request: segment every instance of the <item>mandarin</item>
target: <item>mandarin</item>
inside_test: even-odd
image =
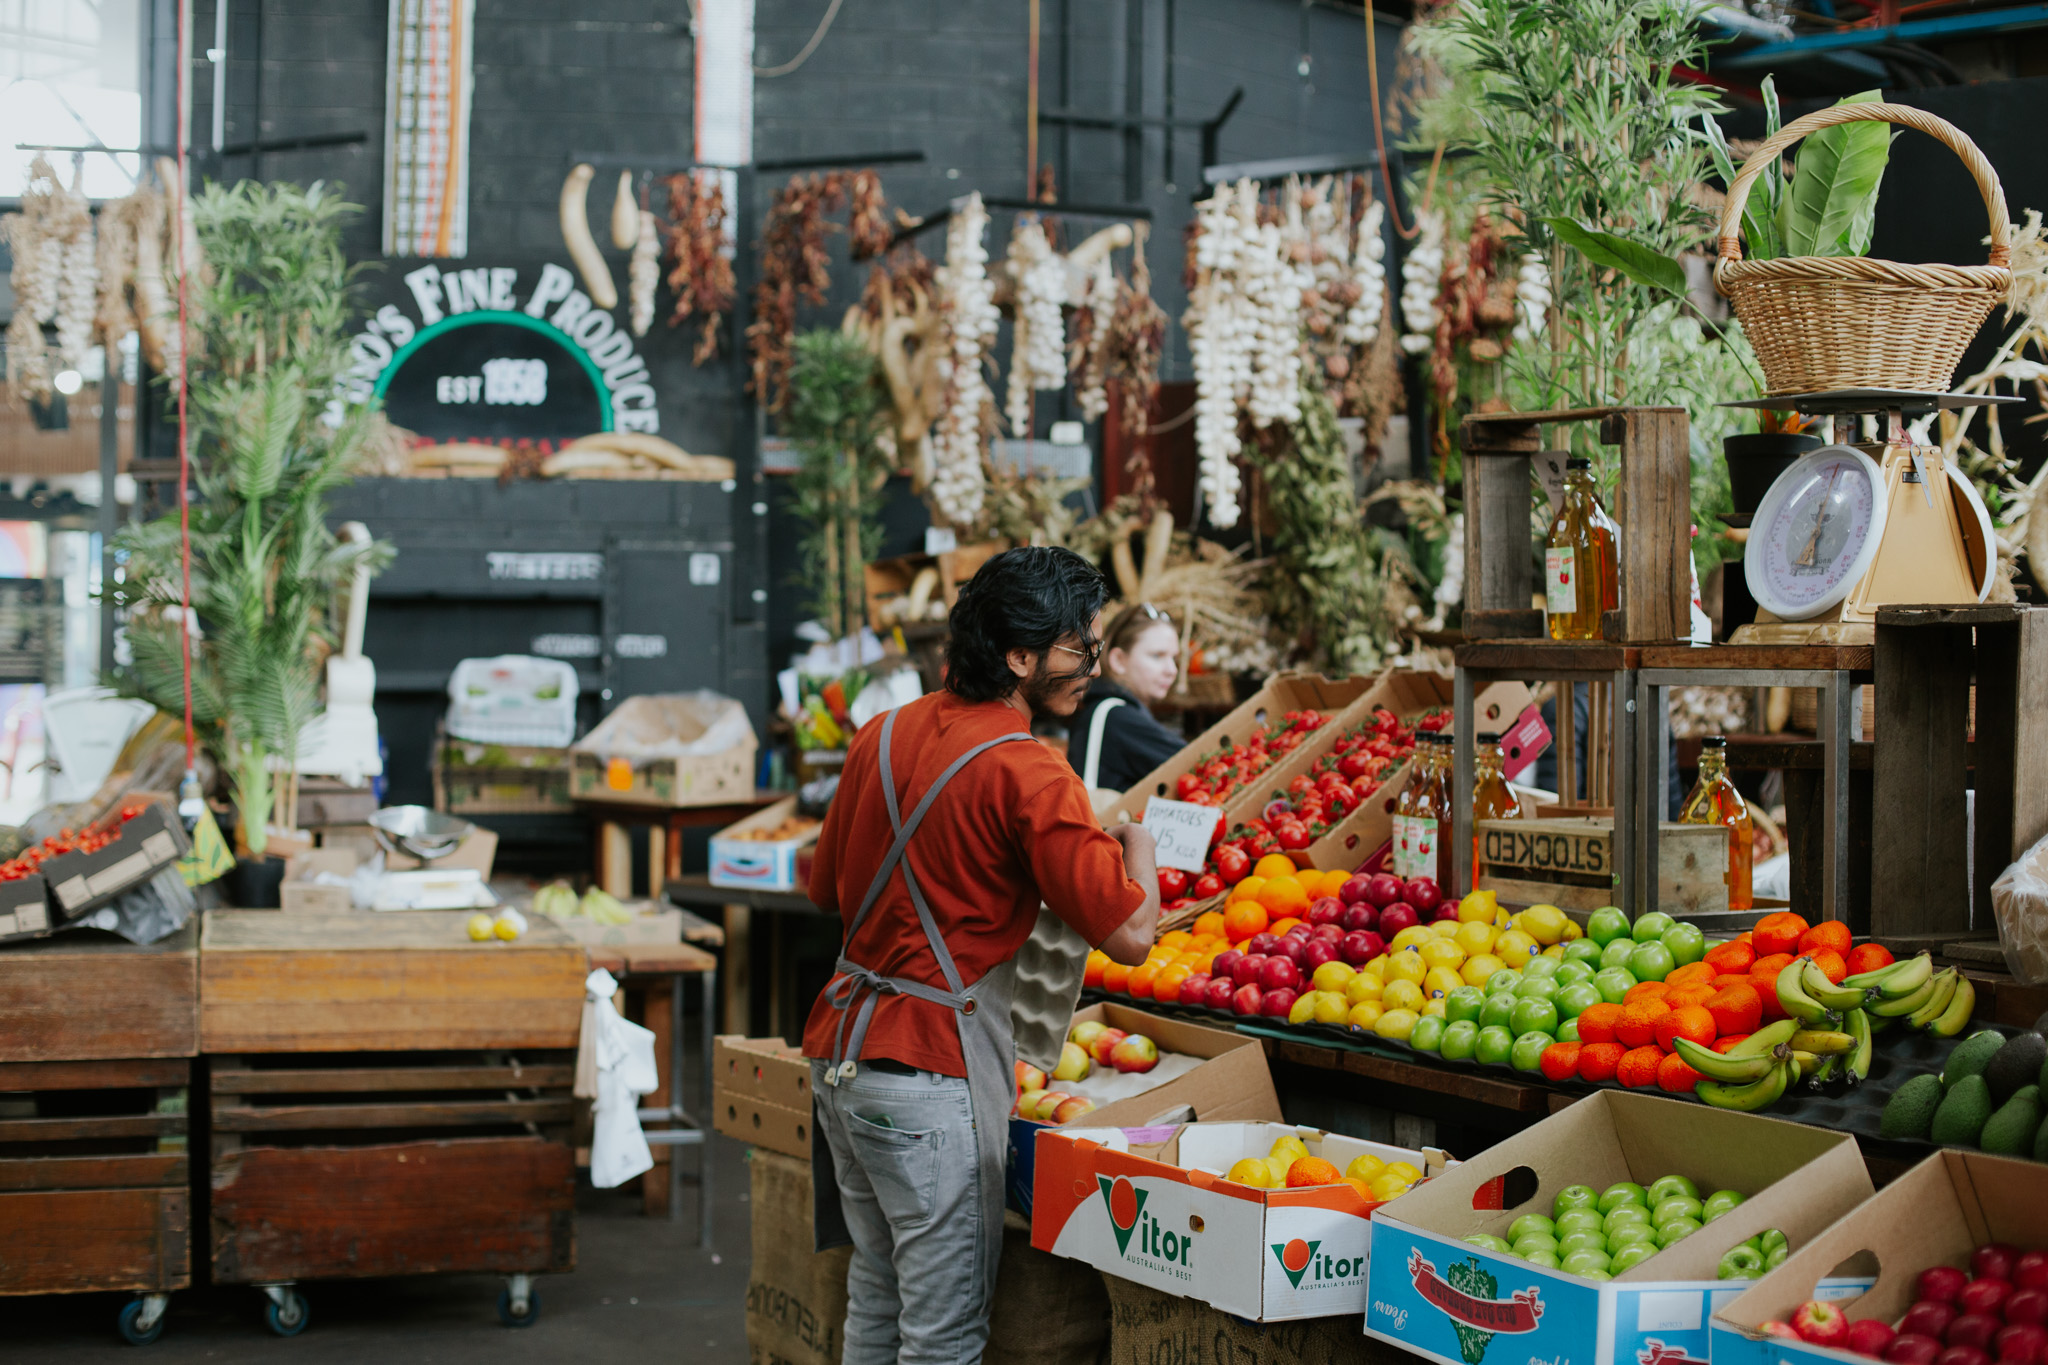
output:
[[[1710,985],[1693,985],[1671,991],[1662,998],[1675,1010],[1687,1006],[1696,1006],[1705,1004],[1716,993],[1715,988]]]
[[[1666,975],[1663,982],[1675,990],[1710,983],[1717,973],[1715,969],[1702,960],[1681,966]]]
[[[1727,1054],[1737,1045],[1746,1040],[1750,1034],[1731,1035],[1718,1036],[1713,1045],[1713,1050],[1718,1053]]]
[[[1294,877],[1297,869],[1292,859],[1283,853],[1271,853],[1261,857],[1253,867],[1252,874],[1265,880],[1280,876]]]
[[[1657,1022],[1665,1015],[1671,1012],[1670,1006],[1660,997],[1646,996],[1624,1004],[1621,1016],[1615,1025],[1615,1039],[1631,1049],[1654,1048]]]
[[[1712,1017],[1719,1036],[1736,1035],[1746,1036],[1757,1028],[1761,1020],[1762,1002],[1758,991],[1745,981],[1716,992],[1704,1005]]]
[[[1544,1077],[1556,1083],[1576,1077],[1580,1056],[1585,1044],[1578,1042],[1557,1042],[1546,1047],[1541,1054],[1539,1066]]]
[[[1838,984],[1848,975],[1848,967],[1842,954],[1830,948],[1823,947],[1812,951],[1811,956],[1814,963],[1831,982]]]
[[[1301,916],[1308,908],[1311,900],[1299,879],[1289,876],[1270,878],[1258,894],[1258,902],[1272,917]]]
[[[1084,986],[1092,987],[1101,986],[1105,970],[1112,961],[1107,954],[1095,948],[1088,953],[1084,967]]]
[[[1587,1044],[1600,1043],[1611,1043],[1615,1041],[1615,1029],[1623,1013],[1624,1007],[1620,1004],[1601,1002],[1588,1007],[1576,1016],[1580,1041]]]
[[[1660,981],[1643,981],[1629,988],[1625,993],[1623,999],[1624,1006],[1641,999],[1650,998],[1665,1000],[1671,992],[1671,988],[1667,983]]]
[[[1174,1003],[1178,1001],[1182,985],[1193,972],[1193,966],[1176,963],[1161,970],[1153,982],[1153,999],[1163,1003]]]
[[[1800,939],[1811,926],[1804,918],[1794,913],[1781,911],[1766,915],[1751,931],[1753,944],[1759,956],[1765,958],[1778,954],[1789,954],[1795,950]]]
[[[1347,871],[1332,869],[1316,874],[1315,892],[1316,898],[1337,898],[1342,888],[1350,879],[1353,874]],[[1310,873],[1299,874],[1306,880]]]
[[[1226,935],[1226,930],[1223,912],[1216,910],[1211,910],[1198,915],[1191,926],[1197,938],[1204,937],[1221,938]]]
[[[1703,1077],[1675,1053],[1663,1057],[1658,1066],[1655,1078],[1658,1088],[1669,1093],[1686,1094],[1692,1093]]]
[[[1818,949],[1830,949],[1839,954],[1846,955],[1851,949],[1853,942],[1848,926],[1841,921],[1823,921],[1813,925],[1801,935],[1796,948],[1797,953],[1811,953]]]
[[[1123,993],[1127,990],[1133,968],[1124,964],[1112,961],[1104,969],[1100,984],[1103,989],[1112,993]]]
[[[1747,974],[1756,957],[1756,952],[1750,943],[1740,940],[1733,940],[1717,944],[1708,950],[1703,959],[1718,974]]]
[[[1853,947],[1845,957],[1851,975],[1858,975],[1890,965],[1896,960],[1892,952],[1881,944],[1871,942]]]
[[[1154,984],[1162,968],[1160,964],[1149,960],[1131,971],[1126,984],[1126,990],[1134,999],[1150,999],[1153,995]]]
[[[1300,918],[1293,916],[1287,916],[1276,920],[1269,924],[1267,931],[1278,937],[1285,937],[1290,930],[1303,923]]]
[[[1615,1078],[1621,1085],[1631,1088],[1647,1088],[1656,1085],[1659,1069],[1666,1055],[1653,1044],[1634,1047],[1623,1054],[1616,1068]]]
[[[1595,1084],[1614,1079],[1619,1065],[1627,1050],[1615,1042],[1582,1043],[1578,1061],[1578,1073],[1581,1080]]]
[[[1157,941],[1159,945],[1173,949],[1177,952],[1186,948],[1192,943],[1194,935],[1188,931],[1176,929],[1160,935]]]
[[[1258,876],[1247,876],[1232,887],[1226,898],[1226,913],[1229,904],[1244,900],[1255,900],[1258,893],[1265,885],[1266,879]]]
[[[1320,1157],[1304,1156],[1294,1160],[1288,1169],[1286,1184],[1287,1188],[1298,1188],[1337,1184],[1342,1178],[1341,1172],[1332,1163]]]
[[[1267,930],[1269,918],[1265,909],[1256,901],[1240,900],[1229,905],[1225,912],[1227,935],[1233,943],[1241,942]]]
[[[1703,1047],[1710,1047],[1717,1035],[1717,1025],[1713,1015],[1701,1005],[1695,1004],[1674,1008],[1656,1021],[1653,1035],[1656,1043],[1661,1050],[1668,1052],[1674,1051],[1676,1038],[1685,1038]]]

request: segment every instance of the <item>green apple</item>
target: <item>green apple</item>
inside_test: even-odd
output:
[[[1600,1270],[1596,1269],[1583,1272],[1581,1277],[1591,1281],[1599,1282],[1613,1280],[1613,1274],[1608,1270]]]
[[[1674,1217],[1684,1217],[1703,1222],[1703,1205],[1698,1199],[1680,1194],[1665,1199],[1653,1205],[1651,1221],[1655,1225],[1660,1226]]]
[[[1610,1237],[1622,1226],[1633,1225],[1651,1227],[1648,1210],[1639,1205],[1624,1204],[1616,1206],[1605,1215],[1603,1221],[1604,1234]]]
[[[1774,1250],[1789,1249],[1789,1240],[1782,1231],[1774,1228],[1764,1230],[1758,1237],[1758,1248],[1768,1258]]]
[[[1508,1243],[1496,1236],[1480,1233],[1466,1235],[1463,1240],[1468,1243],[1499,1254],[1511,1254],[1511,1249]]]
[[[1653,1208],[1664,1201],[1677,1195],[1699,1199],[1698,1187],[1686,1176],[1675,1174],[1667,1174],[1652,1182],[1647,1189],[1647,1201]]]
[[[1510,1054],[1511,1065],[1518,1071],[1529,1072],[1539,1072],[1542,1053],[1556,1041],[1548,1032],[1532,1031],[1522,1031],[1513,1041]]]
[[[1703,1221],[1710,1222],[1744,1202],[1744,1196],[1738,1192],[1731,1189],[1718,1190],[1707,1196],[1703,1202]]]
[[[1561,1237],[1572,1232],[1589,1231],[1605,1235],[1602,1217],[1595,1208],[1587,1206],[1576,1206],[1560,1212],[1555,1221],[1555,1233]]]
[[[1630,955],[1626,968],[1640,981],[1661,981],[1677,966],[1672,953],[1661,942],[1653,941],[1638,944]]]
[[[1600,958],[1597,965],[1599,969],[1625,968],[1636,945],[1625,936],[1614,940],[1603,947]]]
[[[1539,999],[1521,999],[1516,1002],[1511,1012],[1509,1026],[1519,1037],[1534,1033],[1542,1033],[1546,1039],[1545,1047],[1555,1040],[1555,1031],[1558,1024],[1558,1009],[1550,1001]]]
[[[1789,1256],[1789,1245],[1780,1245],[1773,1248],[1766,1253],[1765,1262],[1766,1271],[1774,1270],[1780,1267]]]
[[[1478,1019],[1485,997],[1479,988],[1471,986],[1462,986],[1448,993],[1445,997],[1444,1019],[1448,1023]]]
[[[1700,961],[1706,953],[1706,941],[1703,932],[1695,926],[1679,922],[1659,936],[1659,942],[1671,952],[1676,963],[1681,966]]]
[[[1522,979],[1520,972],[1515,969],[1504,967],[1491,974],[1485,983],[1484,989],[1489,994],[1512,992]]]
[[[1470,1018],[1447,1023],[1439,1044],[1438,1054],[1443,1060],[1457,1062],[1470,1060],[1474,1056],[1480,1026]]]
[[[1556,1225],[1552,1219],[1539,1214],[1525,1214],[1515,1219],[1508,1228],[1507,1237],[1513,1243],[1532,1233],[1538,1233],[1554,1236],[1557,1230]]]
[[[1739,1244],[1726,1252],[1717,1266],[1717,1279],[1758,1279],[1765,1271],[1765,1259],[1761,1253],[1746,1244]]]
[[[1520,970],[1525,980],[1555,976],[1561,965],[1561,959],[1542,956],[1532,956]]]
[[[1617,907],[1607,906],[1591,911],[1585,926],[1586,937],[1596,944],[1603,946],[1616,939],[1629,937],[1630,923],[1626,914]]]
[[[1560,1254],[1567,1255],[1577,1251],[1588,1249],[1605,1252],[1606,1242],[1604,1235],[1597,1231],[1575,1231],[1564,1236],[1560,1241]]]
[[[1659,1245],[1667,1248],[1684,1238],[1699,1230],[1702,1225],[1698,1219],[1687,1216],[1673,1218],[1657,1225],[1656,1232]]]
[[[1624,967],[1609,967],[1595,974],[1593,982],[1605,1003],[1621,1004],[1628,990],[1638,984],[1638,979]]]
[[[1629,1221],[1625,1221],[1616,1225],[1606,1236],[1607,1249],[1611,1255],[1616,1254],[1624,1247],[1641,1242],[1655,1243],[1655,1232],[1648,1224]]]
[[[1517,1259],[1521,1259],[1521,1255],[1513,1249],[1511,1244],[1503,1254],[1509,1257]]]
[[[1603,945],[1591,938],[1583,937],[1564,944],[1563,961],[1569,963],[1580,962],[1597,968]]]
[[[1570,1253],[1561,1260],[1560,1268],[1571,1274],[1589,1276],[1597,1271],[1603,1277],[1609,1275],[1610,1259],[1604,1251],[1585,1249]]]
[[[1419,1018],[1413,1026],[1408,1039],[1410,1046],[1423,1052],[1437,1052],[1447,1025],[1443,1017],[1425,1015]]]
[[[1526,977],[1517,987],[1514,994],[1520,999],[1537,999],[1547,1001],[1554,1000],[1562,987],[1554,977],[1544,976]]]
[[[1659,939],[1662,934],[1674,926],[1676,922],[1672,916],[1663,912],[1651,912],[1635,919],[1631,931],[1631,936],[1636,943],[1641,944]]]
[[[1646,1215],[1648,1211],[1646,1191],[1642,1185],[1624,1180],[1611,1185],[1601,1193],[1598,1205],[1604,1215],[1623,1205],[1630,1204],[1642,1207]]]
[[[1631,1244],[1612,1256],[1610,1273],[1616,1275],[1622,1274],[1654,1256],[1662,1249],[1653,1242],[1644,1241]]]
[[[1509,1062],[1515,1038],[1510,1029],[1503,1024],[1493,1024],[1481,1028],[1478,1035],[1475,1052],[1476,1059],[1483,1064],[1503,1064]]]
[[[1530,1264],[1553,1269],[1559,1268],[1560,1263],[1558,1255],[1555,1251],[1535,1250],[1523,1258]]]
[[[1578,981],[1563,987],[1554,998],[1561,1018],[1573,1018],[1591,1006],[1602,1002],[1603,997],[1599,987],[1591,980],[1590,973],[1587,979]]]
[[[1597,968],[1585,960],[1568,958],[1560,960],[1558,968],[1554,975],[1562,987],[1568,987],[1572,985],[1590,981]]]
[[[1509,992],[1490,993],[1483,1003],[1477,1021],[1483,1029],[1496,1026],[1507,1027],[1514,1008],[1520,998]]]
[[[1558,1240],[1552,1235],[1541,1233],[1533,1233],[1514,1240],[1510,1246],[1515,1254],[1526,1259],[1531,1253],[1539,1250],[1555,1254],[1559,1248]]]
[[[1577,1017],[1561,1020],[1555,1032],[1556,1040],[1560,1042],[1581,1042],[1580,1038]]]
[[[1566,1213],[1581,1210],[1597,1210],[1598,1195],[1589,1185],[1576,1184],[1559,1191],[1553,1202],[1553,1216],[1561,1222]]]

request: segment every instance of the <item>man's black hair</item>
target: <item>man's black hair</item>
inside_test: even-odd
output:
[[[990,558],[963,587],[951,612],[946,689],[969,701],[1005,699],[1021,684],[1006,662],[1009,650],[1021,648],[1041,656],[1065,638],[1092,642],[1092,624],[1107,597],[1106,579],[1098,569],[1070,550],[1053,547],[1019,547]]]

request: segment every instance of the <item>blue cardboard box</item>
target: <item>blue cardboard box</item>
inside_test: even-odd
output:
[[[1853,1136],[1641,1094],[1601,1091],[1463,1163],[1374,1212],[1365,1333],[1447,1365],[1698,1365],[1709,1360],[1709,1322],[1715,1309],[1737,1298],[1750,1283],[1717,1279],[1718,1262],[1729,1248],[1768,1228],[1781,1229],[1798,1249],[1872,1194],[1872,1184]],[[1599,1281],[1543,1267],[1466,1242],[1473,1233],[1500,1235],[1523,1213],[1550,1214],[1558,1191],[1576,1184],[1600,1190],[1623,1180],[1647,1185],[1664,1174],[1685,1174],[1704,1192],[1734,1188],[1746,1200],[1699,1231],[1610,1280]]]

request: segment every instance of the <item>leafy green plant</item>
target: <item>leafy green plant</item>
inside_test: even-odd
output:
[[[794,338],[787,380],[788,407],[780,418],[802,460],[793,482],[797,512],[809,525],[801,547],[805,583],[810,587],[812,608],[836,638],[857,630],[866,618],[865,565],[879,549],[881,532],[877,516],[892,462],[880,441],[888,420],[876,356],[857,338],[833,329],[813,329]]]
[[[211,187],[193,200],[197,229],[214,277],[194,284],[203,294],[190,378],[195,496],[191,506],[192,704],[199,735],[229,776],[244,845],[253,856],[264,856],[278,768],[293,769],[300,732],[316,711],[321,664],[336,641],[333,616],[337,594],[364,562],[376,568],[389,559],[386,546],[340,542],[325,523],[327,496],[351,479],[370,418],[368,408],[331,401],[349,359],[346,332],[351,274],[340,244],[341,224],[357,210],[331,189],[245,181],[231,188]],[[183,707],[180,526],[176,512],[124,531],[116,543],[126,571],[105,595],[125,611],[132,662],[118,680],[123,689],[177,715]]]

